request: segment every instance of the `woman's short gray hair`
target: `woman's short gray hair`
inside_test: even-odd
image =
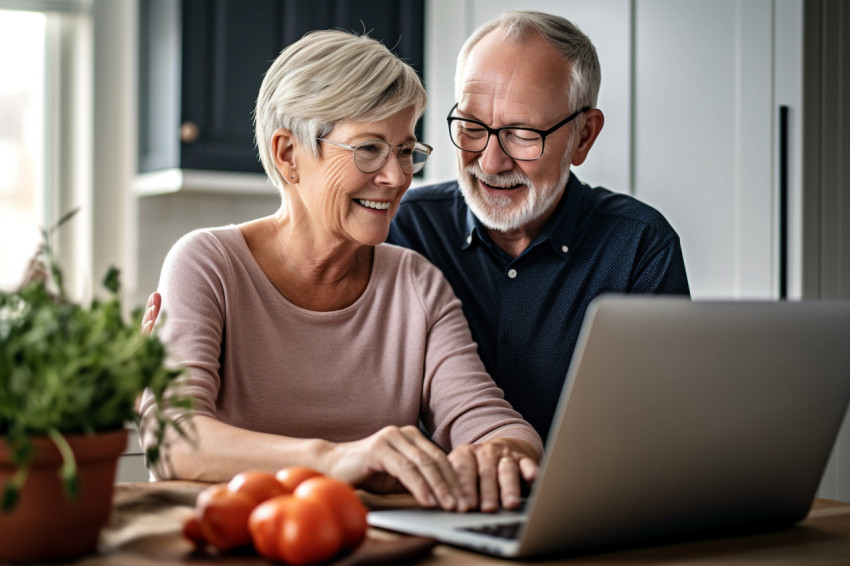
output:
[[[314,155],[319,156],[318,138],[328,135],[336,123],[347,121],[359,122],[380,121],[411,107],[415,108],[417,117],[423,112],[426,104],[426,94],[416,71],[379,42],[364,35],[357,35],[340,30],[326,30],[309,33],[283,50],[266,73],[259,91],[254,118],[256,143],[263,166],[271,181],[280,189],[285,182],[275,165],[271,151],[271,136],[279,127],[290,130],[298,142],[312,149]]]
[[[463,73],[470,51],[481,39],[494,30],[500,30],[504,38],[513,41],[521,41],[527,38],[530,33],[537,33],[561,55],[569,65],[571,78],[567,98],[572,112],[584,106],[596,107],[601,78],[601,69],[595,48],[589,38],[575,25],[565,18],[551,14],[533,11],[508,11],[499,17],[484,24],[474,31],[463,46],[458,56],[455,79],[456,99],[460,101]]]

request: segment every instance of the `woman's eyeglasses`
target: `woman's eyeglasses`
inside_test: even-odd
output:
[[[426,144],[419,142],[409,142],[398,145],[392,145],[382,140],[369,140],[353,146],[344,144],[323,138],[317,140],[353,151],[353,156],[355,164],[362,173],[373,173],[384,167],[394,149],[398,149],[397,155],[402,172],[408,175],[414,174],[422,170],[433,148]]]

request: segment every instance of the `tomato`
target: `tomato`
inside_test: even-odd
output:
[[[315,477],[306,480],[297,486],[293,494],[295,498],[315,501],[328,507],[339,524],[343,534],[343,547],[348,550],[356,547],[365,537],[368,528],[367,519],[367,510],[354,490],[348,483],[328,477]]]
[[[294,466],[282,469],[275,474],[278,481],[284,486],[285,492],[289,494],[293,493],[299,484],[309,478],[322,476],[323,474],[311,468]]]
[[[254,499],[244,493],[236,493],[228,490],[226,484],[216,484],[206,489],[199,496],[196,504],[202,535],[207,542],[220,550],[227,550],[251,544],[251,539],[247,524],[249,515],[256,506]]]
[[[286,493],[284,486],[279,482],[274,473],[263,471],[247,471],[235,475],[227,485],[228,490],[235,493],[244,493],[253,499],[256,505],[272,497]]]
[[[207,543],[207,542],[202,533],[200,520],[197,515],[193,515],[184,522],[182,530],[182,535],[188,540],[197,548],[203,548]]]
[[[206,505],[211,499],[218,495],[221,491],[225,491],[227,488],[227,484],[222,483],[218,483],[209,486],[202,491],[197,497],[196,502],[196,509],[200,509]]]
[[[280,561],[295,565],[303,565],[327,561],[340,552],[343,544],[343,534],[330,509],[317,501],[306,499],[300,499],[290,495],[281,495],[268,500],[256,507],[249,517],[249,528],[254,547],[260,555],[271,560]]]

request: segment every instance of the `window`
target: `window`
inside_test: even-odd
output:
[[[47,218],[46,211],[44,173],[46,168],[45,135],[45,43],[46,17],[43,13],[0,10],[0,242],[0,288],[6,289],[16,286],[20,281],[28,261],[40,243],[40,228]]]
[[[90,115],[87,111],[90,99],[91,67],[90,61],[91,0],[0,0],[0,242],[0,289],[10,289],[19,286],[29,260],[41,244],[41,228],[53,225],[63,213],[84,203],[90,193],[90,175],[86,168],[90,154]],[[65,272],[66,288],[81,289],[78,273],[86,267],[84,241],[81,237],[87,227],[76,220],[51,239]]]

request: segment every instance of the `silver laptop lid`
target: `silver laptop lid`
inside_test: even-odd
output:
[[[696,531],[752,525],[790,524],[803,518],[810,508],[850,398],[850,301],[774,302],[703,302],[677,298],[608,296],[597,299],[588,309],[547,445],[541,474],[533,489],[528,519],[518,553],[522,555],[616,543]]]

